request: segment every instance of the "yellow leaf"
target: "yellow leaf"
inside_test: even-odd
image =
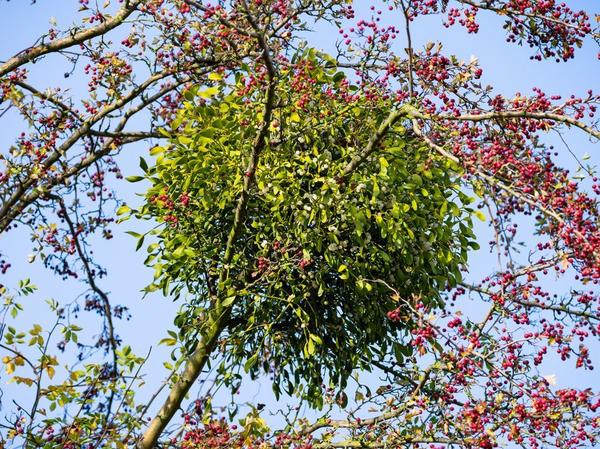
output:
[[[314,340],[309,339],[306,343],[304,347],[304,354],[307,359],[315,353],[315,345],[313,341]]]
[[[25,385],[29,386],[33,385],[34,381],[34,379],[23,377],[16,376],[14,379],[15,382],[19,384],[22,383],[27,384]]]
[[[218,88],[214,87],[211,87],[203,91],[198,92],[198,95],[203,98],[208,98],[213,97],[219,92]]]
[[[160,340],[158,344],[160,345],[173,346],[176,344],[176,340],[173,338],[162,338],[164,339]]]

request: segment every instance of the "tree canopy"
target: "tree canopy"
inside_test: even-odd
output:
[[[28,321],[39,319],[23,297],[38,299],[38,287],[26,272],[10,278],[12,253],[0,265],[9,276],[0,288],[3,301],[0,334],[5,379],[30,392],[31,402],[2,403],[1,447],[48,448],[319,448],[590,447],[598,442],[600,395],[592,388],[565,381],[559,388],[542,367],[555,362],[566,370],[591,370],[600,331],[600,238],[598,202],[600,188],[593,159],[570,147],[565,139],[575,132],[598,144],[600,129],[595,116],[600,97],[592,91],[564,98],[530,86],[533,94],[507,97],[489,86],[475,56],[467,62],[447,52],[435,36],[421,48],[413,45],[415,29],[433,23],[464,27],[467,34],[477,34],[484,15],[500,18],[508,43],[530,47],[532,71],[544,60],[568,65],[581,49],[600,44],[597,15],[551,0],[390,0],[360,3],[349,0],[108,1],[103,4],[79,0],[78,23],[62,31],[54,26],[32,45],[0,62],[0,120],[21,125],[10,148],[2,149],[0,180],[0,231],[4,239],[25,229],[32,242],[23,250],[62,279],[82,279],[83,295],[67,293],[47,304],[48,327]],[[156,393],[145,391],[146,373],[160,372],[118,335],[131,303],[117,304],[104,287],[112,272],[94,257],[94,247],[124,231],[135,237],[129,250],[143,251],[154,276],[137,299],[157,292],[181,305],[166,336],[148,334],[173,350]],[[268,381],[276,398],[288,404],[240,403],[234,396],[249,384]],[[40,67],[62,64],[64,84],[49,86],[36,80]],[[138,168],[123,174],[119,164],[131,157],[131,143],[143,149]],[[83,312],[95,312],[100,327],[78,317]],[[317,33],[331,48],[325,52],[311,34]],[[139,201],[123,201],[129,191],[138,192]],[[232,397],[226,407],[215,405],[226,393]],[[491,267],[480,278],[481,260]]]

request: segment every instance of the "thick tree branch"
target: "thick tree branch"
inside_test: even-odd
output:
[[[353,157],[349,163],[344,168],[342,175],[344,177],[348,175],[358,168],[371,154],[377,150],[379,145],[394,124],[403,117],[406,117],[406,111],[403,109],[392,111],[388,116],[381,124],[362,151]]]
[[[95,37],[101,36],[122,24],[137,8],[144,1],[140,0],[125,0],[123,5],[114,16],[94,27],[80,31],[69,36],[52,41],[46,44],[41,44],[24,50],[19,53],[0,65],[0,78],[13,70],[44,55],[56,52],[78,45]]]
[[[540,120],[549,120],[558,122],[577,127],[595,138],[600,140],[600,131],[599,131],[580,121],[576,120],[571,117],[564,115],[548,112],[537,112],[522,110],[515,110],[513,111],[499,111],[476,114],[468,114],[455,116],[451,115],[431,115],[425,114],[415,111],[412,115],[419,119],[439,121],[445,120],[452,121],[471,121],[476,122],[492,120],[525,119]]]

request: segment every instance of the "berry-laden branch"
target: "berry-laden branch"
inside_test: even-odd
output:
[[[567,125],[577,127],[596,139],[600,140],[600,131],[580,121],[568,116],[549,112],[542,112],[523,110],[518,110],[514,111],[508,110],[503,111],[485,112],[478,114],[448,115],[440,114],[434,114],[430,115],[415,111],[413,116],[419,119],[439,121],[468,121],[472,122],[491,121],[496,121],[500,122],[513,119],[527,119],[563,123]]]
[[[30,337],[35,350],[49,344],[38,327],[23,332],[1,324],[6,375],[21,386],[34,386],[38,400],[11,413],[6,445],[73,447],[121,446],[223,449],[326,449],[440,446],[491,449],[506,442],[528,448],[557,447],[572,449],[597,443],[598,395],[589,389],[557,385],[544,364],[548,353],[585,370],[593,368],[589,340],[600,335],[597,316],[600,268],[597,196],[600,190],[593,163],[581,156],[576,175],[563,168],[544,135],[549,131],[583,130],[594,144],[600,137],[596,116],[600,98],[589,90],[586,98],[550,96],[535,87],[533,96],[495,97],[476,58],[465,61],[445,52],[443,42],[414,47],[413,35],[436,20],[419,16],[443,12],[440,28],[460,24],[472,35],[479,30],[478,15],[489,11],[505,24],[508,41],[531,45],[535,59],[571,60],[578,47],[598,39],[587,13],[574,10],[565,2],[514,0],[394,0],[358,2],[334,0],[169,0],[80,2],[81,23],[61,32],[52,28],[31,47],[0,64],[0,120],[17,115],[24,124],[0,159],[0,230],[4,233],[19,225],[31,230],[35,258],[63,276],[87,280],[85,310],[95,310],[106,318],[98,346],[113,353],[110,361],[66,324],[57,349],[78,345],[86,373],[75,366],[60,374],[52,353],[35,362],[26,346]],[[149,253],[144,262],[156,275],[144,292],[160,291],[182,305],[163,344],[173,347],[169,378],[155,394],[134,397],[145,360],[134,357],[124,341],[118,351],[111,317],[122,313],[98,286],[100,276],[90,247],[92,231],[112,238],[113,211],[118,217],[148,219],[150,232],[129,231]],[[108,173],[123,177],[115,158],[128,143],[150,146],[153,160],[140,159],[143,175],[128,178],[149,185],[138,210],[120,203],[123,189],[104,182]],[[269,376],[276,396],[291,396],[288,412],[249,403],[246,418],[234,400],[227,420],[214,392],[221,386],[234,393],[262,375]],[[493,233],[488,247],[498,253],[498,266],[485,277],[472,279],[483,232],[473,219],[489,220]],[[33,81],[55,58],[66,65],[61,82],[47,88]],[[21,304],[0,284],[3,322],[20,313]],[[266,412],[281,413],[288,425],[280,431],[267,430]],[[330,40],[336,52],[330,56],[316,49],[310,30]],[[566,295],[541,276],[554,275],[575,281]],[[81,309],[78,300],[66,307],[51,305],[66,323]],[[297,402],[319,409],[320,420],[305,420]],[[185,397],[199,383],[198,398],[187,405]],[[36,371],[30,379],[22,375],[29,365]],[[2,258],[0,273],[11,266]]]
[[[470,167],[472,171],[491,185],[496,187],[506,192],[510,195],[527,204],[531,207],[538,210],[546,216],[553,219],[563,227],[566,223],[568,218],[562,215],[551,208],[546,206],[528,194],[520,192],[500,179],[487,173],[484,167]],[[425,143],[438,153],[458,164],[461,164],[461,159],[434,142],[423,132],[416,118],[412,119],[412,128],[416,135],[422,138]],[[595,247],[589,239],[596,239],[595,235],[588,236],[576,229],[572,232],[579,237],[583,242],[588,242],[593,249],[591,256],[597,267],[600,262],[600,248]],[[416,116],[422,116],[422,114],[415,112]]]
[[[64,201],[61,197],[54,195],[49,196],[60,205],[59,216],[66,221],[71,234],[71,238],[74,243],[78,256],[83,266],[87,278],[87,282],[92,291],[99,296],[102,301],[103,309],[103,313],[106,325],[107,341],[112,357],[111,376],[115,379],[118,375],[118,357],[117,352],[118,346],[118,342],[113,321],[113,313],[108,294],[97,285],[94,271],[90,265],[89,257],[86,253],[82,245],[79,237],[83,230],[81,226],[74,223],[70,216]],[[112,405],[116,391],[112,390],[107,403],[106,421],[112,412]]]
[[[41,172],[48,172],[52,166],[60,160],[65,158],[69,150],[87,136],[104,134],[100,131],[96,131],[92,127],[113,112],[126,106],[142,96],[142,101],[128,109],[114,129],[108,133],[109,139],[99,151],[87,155],[80,161],[68,167],[62,174],[48,178],[45,184],[40,185],[40,178],[31,177],[17,184],[9,197],[2,204],[0,208],[0,232],[8,229],[15,218],[21,214],[24,209],[37,200],[44,197],[54,186],[62,184],[68,179],[81,173],[83,169],[112,152],[122,144],[131,143],[153,137],[155,133],[149,134],[145,132],[138,134],[122,133],[130,118],[185,82],[185,80],[168,84],[157,92],[149,96],[145,96],[147,89],[158,81],[170,76],[170,73],[161,73],[147,79],[127,95],[116,101],[86,120],[53,152],[47,155],[41,164]]]
[[[81,31],[75,32],[70,36],[55,40],[48,43],[35,46],[23,50],[0,65],[0,77],[3,77],[21,66],[34,61],[38,58],[45,55],[58,52],[76,46],[96,37],[105,35],[108,32],[122,25],[125,20],[134,13],[139,5],[145,3],[141,0],[125,0],[123,5],[114,16],[107,19],[98,25]]]

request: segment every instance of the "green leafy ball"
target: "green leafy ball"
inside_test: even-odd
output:
[[[390,129],[356,170],[348,170],[348,163],[362,153],[393,106],[389,100],[368,98],[339,74],[326,70],[319,59],[309,53],[303,74],[296,69],[282,70],[276,94],[266,147],[262,148],[243,215],[243,225],[235,237],[231,261],[224,265],[223,258],[256,135],[264,119],[264,95],[260,88],[248,89],[248,80],[239,74],[234,82],[222,81],[208,91],[191,91],[170,133],[172,147],[161,149],[155,165],[146,171],[152,184],[139,215],[159,222],[155,243],[150,246],[148,264],[155,266],[156,279],[149,289],[162,289],[177,297],[185,293],[186,304],[176,321],[184,334],[194,338],[199,321],[211,309],[214,295],[227,298],[230,315],[226,328],[226,357],[255,375],[264,370],[272,372],[275,391],[299,392],[319,406],[321,385],[326,380],[342,389],[354,368],[369,368],[362,361],[384,356],[394,344],[406,338],[414,322],[392,323],[387,317],[388,311],[419,301],[432,308],[442,306],[440,291],[460,280],[460,270],[472,240],[470,210],[464,206],[469,201],[457,184],[458,169],[437,155],[399,124]],[[294,88],[302,77],[312,79],[310,94]]]

